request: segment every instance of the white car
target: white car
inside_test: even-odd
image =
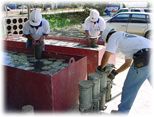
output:
[[[151,11],[151,9],[147,8],[123,8],[119,9],[116,13],[117,14],[123,12],[145,12],[150,13]]]
[[[118,31],[124,31],[126,32],[135,34],[143,36],[147,38],[150,38],[151,30],[150,15],[151,17],[150,13],[140,12],[122,12],[124,13],[119,13],[110,19],[105,23],[107,23],[107,27],[111,27]]]

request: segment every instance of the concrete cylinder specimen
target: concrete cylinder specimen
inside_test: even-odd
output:
[[[34,111],[34,107],[31,105],[24,105],[22,108],[22,112],[28,112],[33,113]]]
[[[107,85],[107,74],[105,72],[101,72],[103,73],[99,75],[100,79],[100,91],[103,92],[104,90],[105,87],[106,89]]]
[[[26,17],[7,17],[5,20],[5,24],[6,24],[4,28],[6,29],[6,34],[23,34],[23,27],[24,23],[29,19]]]
[[[103,73],[99,74],[100,82],[100,97],[99,106],[99,110],[105,110],[106,108],[105,104],[106,102],[106,94],[107,80],[107,73],[105,72],[101,72]]]
[[[106,100],[107,102],[110,101],[112,96],[111,95],[112,82],[109,78],[107,81],[106,96]]]
[[[79,87],[80,94],[79,97],[79,111],[83,112],[90,111],[92,107],[92,89],[93,85],[92,81],[88,80],[82,80],[81,82],[80,80]]]
[[[105,110],[106,108],[105,104],[106,102],[106,94],[105,91],[107,90],[104,90],[104,92],[101,92],[101,95],[99,103],[99,110]]]
[[[100,92],[100,79],[98,74],[96,73],[92,73],[88,75],[88,80],[91,80],[93,83],[92,93],[93,103],[93,109],[94,111],[98,111],[99,110],[99,106]]]

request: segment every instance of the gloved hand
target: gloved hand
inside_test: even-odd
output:
[[[109,79],[113,80],[118,73],[117,73],[115,69],[114,68],[108,76]]]
[[[103,42],[103,40],[102,36],[99,36],[98,40],[102,40]]]
[[[105,71],[103,70],[105,69],[100,66],[98,66],[97,69],[98,70],[101,72]]]
[[[40,40],[33,40],[33,45],[39,45],[40,44]]]

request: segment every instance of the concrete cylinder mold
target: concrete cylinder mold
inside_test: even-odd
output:
[[[103,69],[105,70],[101,72],[97,70],[96,71],[100,76],[100,92],[101,90],[100,97],[100,108],[99,106],[100,110],[105,110],[106,109],[105,102],[106,104],[106,100],[110,100],[111,98],[111,82],[109,82],[109,79],[107,77],[108,75],[112,70],[114,66],[113,64],[109,64]]]
[[[6,33],[7,35],[14,34],[23,34],[23,27],[24,23],[29,19],[26,17],[9,17],[5,19],[5,24],[6,24],[4,28],[6,29]]]
[[[99,110],[99,106],[100,92],[100,79],[98,74],[96,73],[92,73],[88,75],[88,80],[91,80],[93,83],[92,93],[93,103],[93,109],[94,111],[98,111]]]
[[[34,107],[31,105],[24,105],[22,108],[22,112],[24,112],[33,113],[34,111]]]
[[[105,110],[106,108],[105,103],[106,103],[105,99],[106,101],[106,94],[107,80],[107,75],[104,71],[101,75],[100,73],[100,100],[99,104],[100,102],[99,109],[101,110]]]
[[[92,106],[92,89],[93,85],[92,81],[88,80],[81,80],[79,84],[80,95],[79,96],[79,111],[83,112],[87,112],[91,110]]]
[[[106,100],[107,102],[111,100],[112,94],[111,96],[112,83],[112,82],[109,78],[107,81],[106,94]]]

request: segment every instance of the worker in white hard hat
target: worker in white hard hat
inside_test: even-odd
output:
[[[125,62],[117,69],[113,69],[108,75],[108,79],[109,77],[112,81],[114,79],[116,75],[122,72],[128,68],[129,68],[129,70],[124,83],[122,90],[121,101],[119,105],[118,106],[118,110],[116,111],[111,111],[114,112],[128,113],[129,112],[132,106],[138,92],[141,86],[146,79],[148,79],[150,82],[150,61],[151,41],[148,39],[141,36],[135,35],[136,34],[131,34],[124,32],[121,31],[117,32],[113,29],[108,28],[106,29],[105,29],[102,35],[102,37],[105,41],[107,43],[106,48],[106,50],[103,56],[101,63],[101,65],[97,67],[97,71],[101,72],[102,71],[103,71],[111,55],[116,53],[118,51],[119,53],[119,51],[125,55]]]
[[[39,59],[41,58],[42,52],[44,49],[44,40],[48,35],[50,31],[50,27],[48,21],[43,18],[42,19],[42,15],[40,11],[38,10],[33,10],[30,14],[29,20],[26,22],[25,23],[23,29],[23,33],[26,38],[27,36],[27,41],[26,46],[27,48],[31,48],[34,47],[34,53],[36,58]]]
[[[101,39],[102,32],[103,32],[106,26],[105,20],[101,17],[99,13],[96,9],[92,9],[91,11],[90,9],[90,15],[86,18],[84,23],[83,26],[83,30],[84,28],[86,38],[88,42],[88,46],[93,47],[97,47],[97,42],[99,37]]]

